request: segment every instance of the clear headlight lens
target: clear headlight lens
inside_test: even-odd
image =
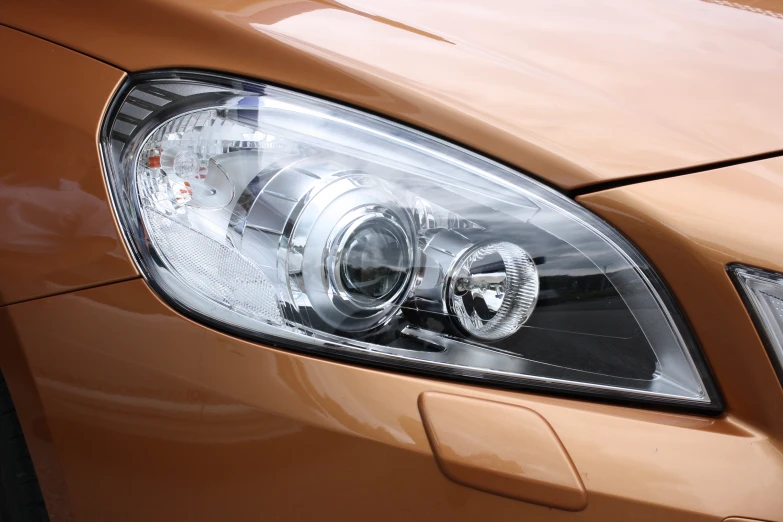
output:
[[[746,266],[735,264],[729,266],[728,270],[736,284],[764,342],[772,362],[783,384],[783,274]]]
[[[139,266],[153,287],[176,308],[220,328],[285,347],[442,375],[715,407],[716,398],[687,330],[657,278],[635,249],[603,222],[568,199],[518,173],[448,143],[362,112],[274,87],[204,75],[142,76],[122,92],[106,120],[103,139],[109,182],[121,223]]]

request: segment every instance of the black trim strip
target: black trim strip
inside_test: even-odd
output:
[[[143,122],[143,120],[133,117],[123,113],[118,113],[115,119],[121,121],[137,126]]]
[[[181,95],[171,92],[149,85],[140,85],[142,86],[137,86],[137,90],[147,93],[160,98],[166,99],[170,101],[174,101],[184,98]]]
[[[136,97],[132,96],[128,96],[126,99],[126,103],[128,103],[152,112],[156,112],[167,104],[162,104],[158,105],[154,103],[146,101]]]

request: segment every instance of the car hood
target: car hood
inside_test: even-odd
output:
[[[450,0],[446,1],[322,0],[136,0],[104,3],[93,0],[6,0],[0,16],[1,23],[37,34],[130,71],[167,67],[199,68],[236,73],[312,92],[404,121],[502,160],[566,189],[646,174],[674,171],[783,150],[783,0],[732,2],[720,0],[536,0]]]

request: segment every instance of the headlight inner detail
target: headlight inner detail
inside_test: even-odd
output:
[[[634,248],[606,224],[570,200],[516,172],[450,144],[374,116],[283,89],[211,75],[172,73],[134,77],[115,103],[105,122],[102,141],[109,185],[123,231],[140,268],[154,289],[185,314],[240,335],[314,353],[446,376],[715,409],[718,400],[689,333],[659,280]]]

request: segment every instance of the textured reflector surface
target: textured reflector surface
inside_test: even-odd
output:
[[[147,208],[145,214],[149,229],[155,241],[160,247],[165,263],[184,280],[188,282],[201,293],[218,303],[238,313],[275,324],[283,324],[275,291],[256,264],[238,252],[189,228],[153,209]]]

